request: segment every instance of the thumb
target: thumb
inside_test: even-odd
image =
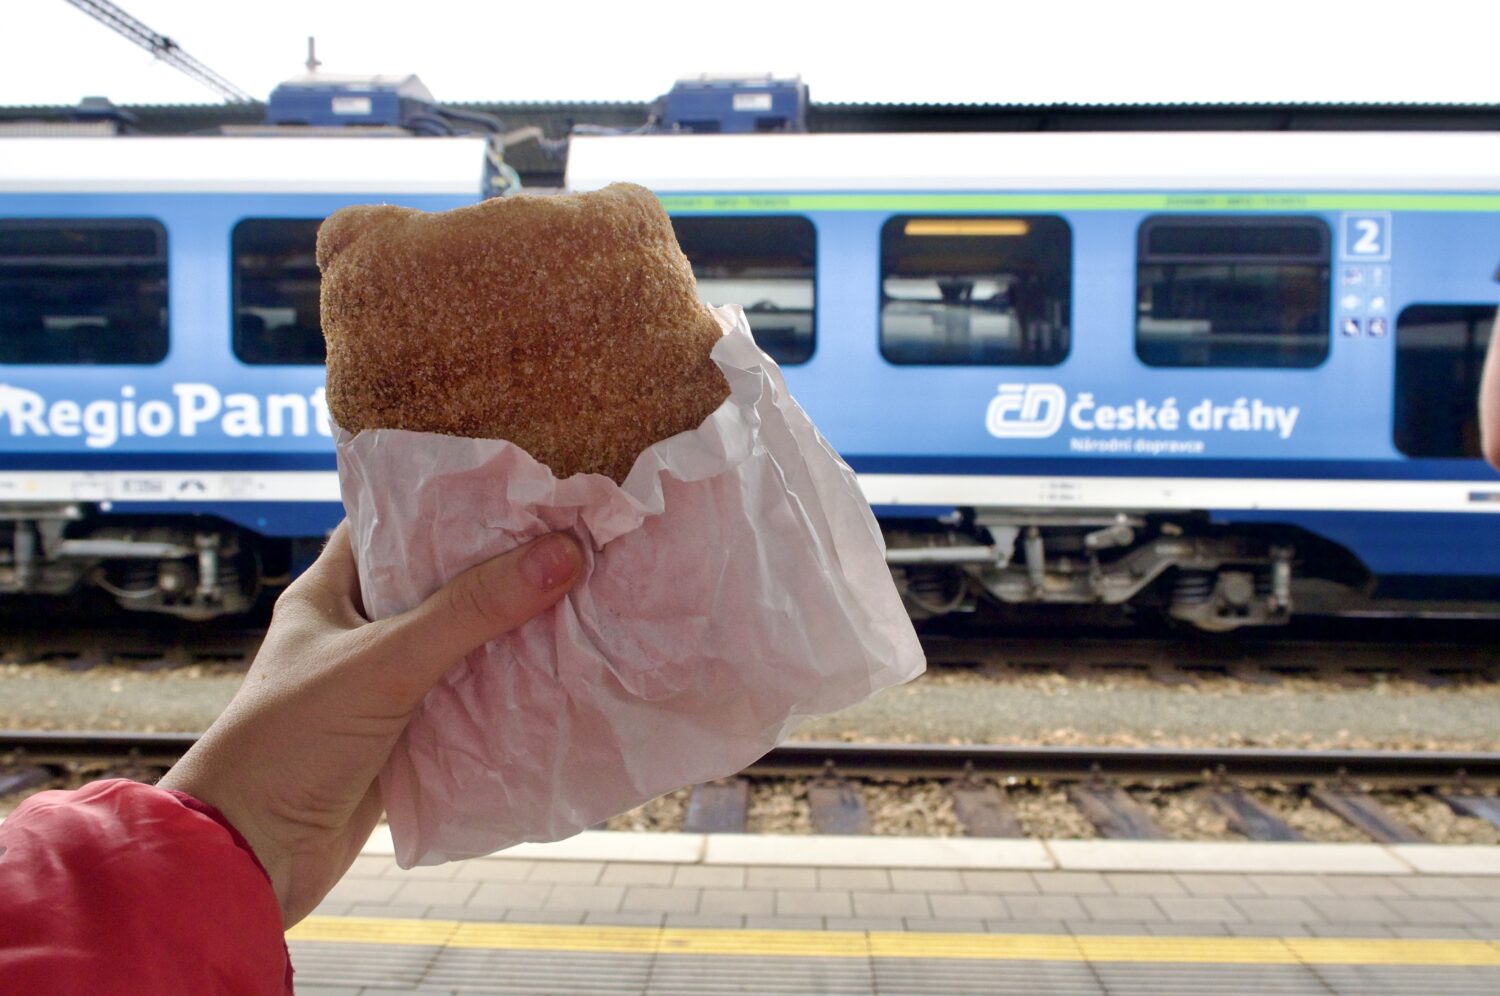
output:
[[[501,635],[515,629],[556,603],[577,582],[582,566],[582,552],[576,540],[564,533],[551,533],[476,566],[458,575],[417,607],[387,621],[386,654],[416,682],[418,698],[464,655]]]

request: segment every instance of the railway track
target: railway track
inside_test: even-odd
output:
[[[692,832],[745,832],[753,782],[769,779],[801,779],[815,833],[869,834],[872,822],[858,785],[865,780],[940,783],[966,836],[1024,837],[1023,826],[1007,800],[1008,786],[1039,783],[1061,785],[1068,800],[1102,836],[1141,839],[1170,838],[1132,794],[1129,787],[1146,782],[1192,792],[1218,812],[1236,835],[1253,840],[1298,841],[1305,836],[1264,803],[1266,788],[1298,794],[1376,842],[1425,843],[1429,839],[1376,799],[1373,789],[1426,794],[1464,818],[1484,821],[1500,829],[1500,752],[1464,752],[1074,747],[793,742],[779,747],[735,777],[694,787],[679,829]],[[150,781],[161,775],[197,738],[187,733],[0,731],[0,797],[43,787],[72,785],[98,777],[129,777]]]
[[[931,666],[980,668],[998,680],[1041,674],[1061,674],[1080,681],[1143,678],[1170,685],[1222,678],[1263,685],[1290,679],[1314,679],[1347,686],[1367,685],[1384,678],[1399,677],[1437,688],[1460,682],[1500,682],[1500,658],[1488,628],[1463,639],[1446,638],[1436,629],[1425,639],[1403,632],[1404,639],[1386,640],[1243,633],[1223,638],[1072,634],[1066,640],[1036,631],[1002,635],[931,633],[922,640]],[[265,635],[263,627],[213,628],[138,624],[127,626],[7,626],[0,636],[0,664],[43,665],[76,672],[109,665],[151,672],[192,667],[247,668]]]
[[[1348,686],[1367,685],[1383,678],[1400,677],[1436,688],[1463,682],[1500,682],[1500,658],[1492,641],[1478,639],[1460,641],[1436,638],[1388,641],[1237,634],[1227,639],[1083,636],[1079,638],[928,635],[922,640],[930,665],[982,667],[999,677],[1057,673],[1076,679],[1106,680],[1136,676],[1171,685],[1224,677],[1254,684],[1269,684],[1288,679],[1315,679]]]
[[[264,625],[229,628],[181,626],[155,620],[142,620],[133,625],[106,625],[62,624],[55,622],[33,625],[22,622],[6,625],[0,635],[0,663],[51,666],[77,672],[103,666],[129,667],[143,672],[201,666],[248,668],[265,636]]]

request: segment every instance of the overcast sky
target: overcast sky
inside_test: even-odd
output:
[[[263,99],[278,81],[302,71],[307,35],[315,35],[325,72],[418,74],[440,100],[650,100],[679,77],[705,71],[770,70],[804,76],[819,101],[1010,102],[1150,102],[1283,101],[1500,102],[1500,0],[1059,0],[879,3],[872,0],[652,0],[523,4],[469,0],[118,0],[118,6],[238,86]],[[216,96],[62,0],[0,0],[0,105],[72,104],[85,95],[106,95],[120,104],[216,102]]]

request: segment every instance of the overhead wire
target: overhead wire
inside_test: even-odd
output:
[[[257,99],[185,52],[172,38],[154,31],[116,5],[105,0],[64,0],[69,4],[82,11],[196,81],[218,93],[229,104],[249,104],[260,103]]]

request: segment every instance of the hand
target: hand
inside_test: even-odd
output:
[[[582,561],[577,543],[565,534],[551,534],[464,572],[410,612],[374,623],[364,617],[357,573],[346,524],[339,525],[318,560],[278,600],[266,638],[243,683],[224,713],[160,782],[161,787],[183,791],[218,808],[245,837],[269,873],[287,927],[299,921],[318,904],[349,867],[373,829],[383,808],[376,776],[416,706],[432,686],[468,652],[528,621],[557,602],[576,582]]]

